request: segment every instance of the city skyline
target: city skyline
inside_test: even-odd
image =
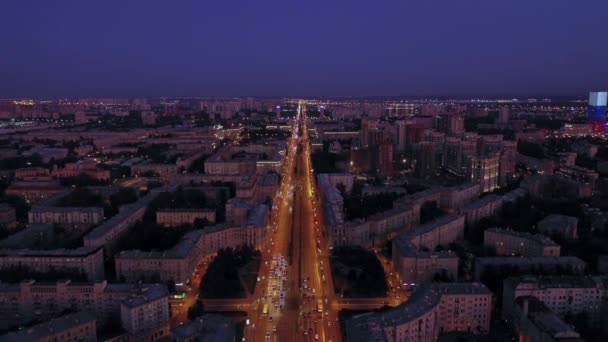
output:
[[[391,1],[376,3],[368,1],[142,1],[7,0],[0,12],[0,342],[84,341],[233,342],[608,342],[608,86],[607,1],[537,0],[485,1],[475,0]]]

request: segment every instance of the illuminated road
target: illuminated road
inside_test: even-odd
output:
[[[294,122],[293,133],[288,143],[288,149],[279,192],[274,202],[270,242],[263,250],[263,258],[259,282],[252,300],[253,309],[249,311],[250,323],[246,328],[246,341],[341,341],[337,314],[332,305],[334,298],[329,265],[327,244],[319,221],[320,209],[314,184],[310,160],[310,148],[306,126],[305,107],[301,104]]]
[[[248,323],[245,328],[245,341],[341,341],[338,313],[341,309],[372,310],[388,305],[397,305],[407,299],[406,290],[398,287],[399,281],[390,264],[379,255],[386,272],[390,288],[389,296],[382,298],[345,299],[335,296],[330,267],[330,251],[324,230],[322,208],[316,188],[311,163],[305,104],[298,107],[298,114],[293,122],[292,135],[287,144],[287,150],[281,174],[281,182],[273,203],[266,241],[261,248],[262,258],[257,286],[250,298],[204,300],[205,311],[247,311]],[[172,304],[176,311],[172,321],[173,327],[187,320],[187,308],[194,304],[200,280],[205,271],[207,263],[202,262],[199,269],[193,272],[192,288],[187,297],[181,301],[174,300]]]

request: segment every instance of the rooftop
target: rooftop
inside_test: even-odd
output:
[[[131,296],[123,300],[122,304],[128,307],[133,308],[155,301],[160,299],[164,297],[168,297],[169,293],[166,287],[162,285],[158,284],[150,284],[135,290]]]
[[[37,341],[44,340],[45,338],[81,325],[97,321],[96,319],[92,314],[85,312],[78,312],[76,313],[62,316],[40,324],[15,332],[0,336],[0,340],[8,342],[16,342]],[[93,330],[90,334],[94,335],[97,333]]]
[[[540,234],[533,234],[525,232],[520,232],[509,229],[495,228],[489,228],[484,232],[484,236],[487,233],[492,233],[508,235],[524,239],[530,240],[546,247],[556,247],[560,245],[558,244],[548,237],[544,235]]]

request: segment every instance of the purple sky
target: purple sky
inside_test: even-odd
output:
[[[608,1],[604,0],[442,0],[361,1],[355,0],[162,1],[4,0],[0,6],[0,97],[161,96],[210,96],[233,95],[267,96],[362,95],[543,95],[585,95],[588,90],[608,88]]]

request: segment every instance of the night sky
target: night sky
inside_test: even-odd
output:
[[[324,0],[239,1],[221,0],[173,1],[3,0],[0,9],[0,97],[163,96],[284,96],[403,95],[407,96],[548,95],[585,95],[589,90],[608,89],[608,0],[482,0],[350,1]]]

